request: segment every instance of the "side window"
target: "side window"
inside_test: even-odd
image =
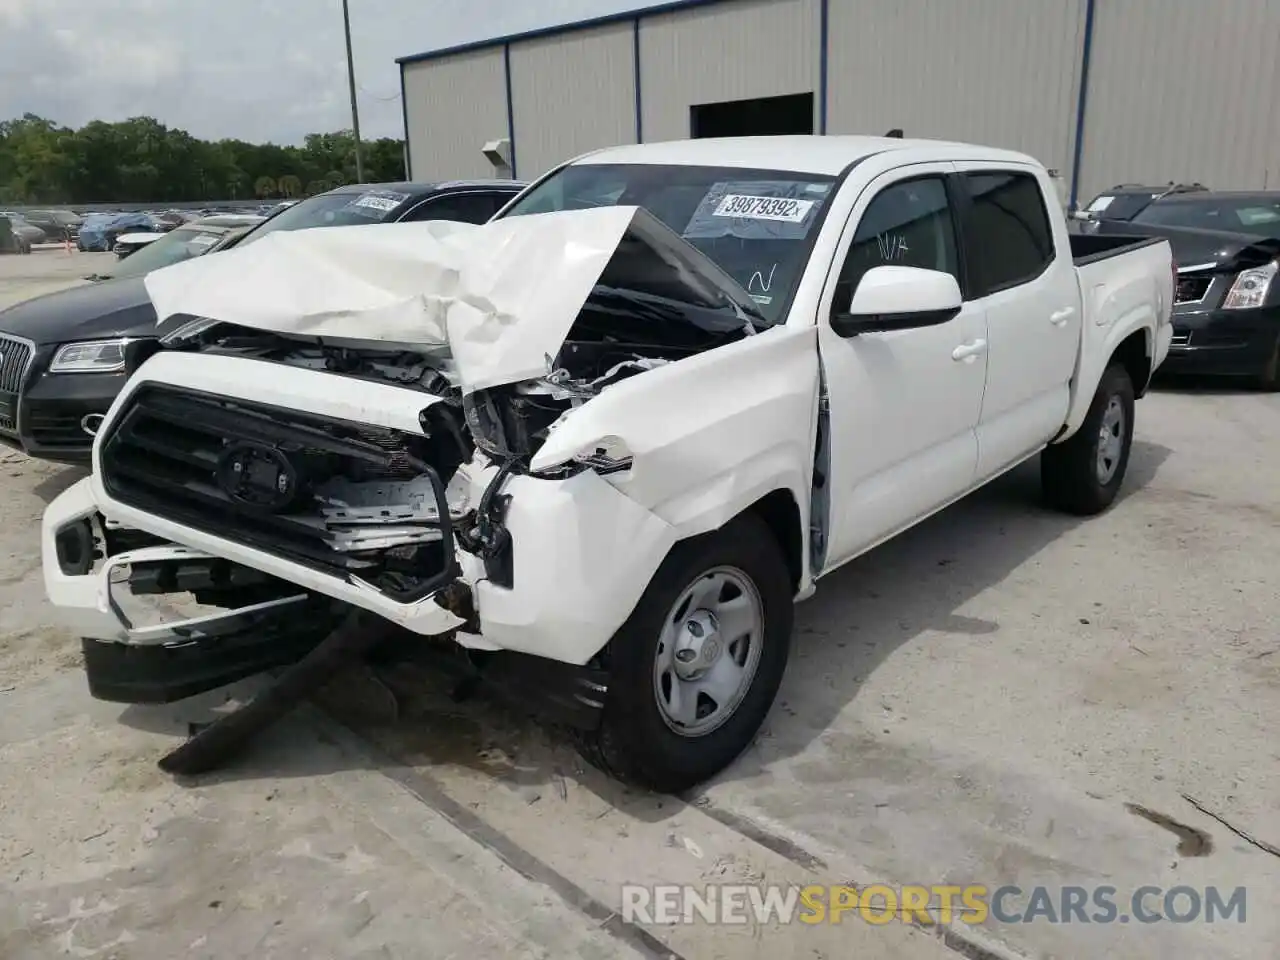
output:
[[[441,196],[427,201],[411,212],[405,219],[409,221],[445,220],[467,223],[479,224],[486,222],[497,209],[497,198],[489,194],[474,193]]]
[[[862,216],[839,277],[839,297],[847,301],[866,271],[879,266],[908,266],[948,272],[960,279],[953,219],[943,177],[933,176],[895,183],[885,188],[873,198]]]
[[[965,175],[971,199],[970,229],[966,247],[977,262],[977,274],[982,287],[988,293],[1031,281],[1044,272],[1054,260],[1055,252],[1052,232],[1040,185],[1033,175],[1009,172],[982,172]]]

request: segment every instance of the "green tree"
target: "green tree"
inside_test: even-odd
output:
[[[326,189],[356,181],[354,140],[349,130],[307,135],[301,145],[255,144],[239,140],[204,141],[149,117],[136,117],[114,123],[93,121],[75,131],[44,117],[28,114],[0,123],[0,204],[72,204],[98,202],[164,203],[304,195],[322,184]],[[404,177],[402,143],[385,137],[362,143],[363,178],[371,182],[400,180]]]

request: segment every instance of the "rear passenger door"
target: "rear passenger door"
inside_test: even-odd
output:
[[[512,194],[495,191],[476,190],[472,191],[443,194],[429,198],[408,212],[401,220],[406,221],[446,220],[465,223],[480,224],[487,222],[510,198]]]
[[[985,314],[989,344],[985,390],[978,430],[978,480],[987,479],[1039,449],[1053,437],[1065,422],[1070,402],[1070,384],[1081,339],[1081,312],[1078,283],[1067,244],[1056,242],[1054,223],[1046,199],[1057,195],[1046,175],[1029,166],[993,169],[990,164],[957,163],[960,185],[965,196],[964,243],[976,301]]]

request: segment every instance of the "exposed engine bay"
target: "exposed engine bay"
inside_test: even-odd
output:
[[[600,284],[584,304],[557,356],[547,358],[546,376],[464,394],[446,351],[384,350],[373,344],[337,346],[318,339],[193,318],[165,337],[165,349],[246,358],[418,390],[430,398],[419,415],[420,433],[324,420],[293,410],[270,410],[230,398],[181,395],[171,389],[142,388],[103,446],[104,473],[116,496],[201,526],[214,525],[224,533],[360,579],[408,602],[437,589],[456,575],[453,545],[485,559],[488,576],[497,583],[510,578],[502,528],[500,487],[509,475],[528,471],[529,459],[564,418],[616,383],[756,332],[735,305],[682,302]],[[589,468],[604,473],[628,468],[604,451],[557,469],[555,477]],[[475,503],[470,474],[493,464],[501,468]]]

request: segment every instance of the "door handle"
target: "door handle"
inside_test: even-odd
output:
[[[978,339],[959,346],[954,349],[952,354],[953,360],[971,362],[979,355],[984,353],[987,348],[987,341],[984,339]]]
[[[1075,308],[1068,307],[1054,312],[1050,315],[1049,320],[1051,324],[1059,327],[1065,324],[1075,313]]]

